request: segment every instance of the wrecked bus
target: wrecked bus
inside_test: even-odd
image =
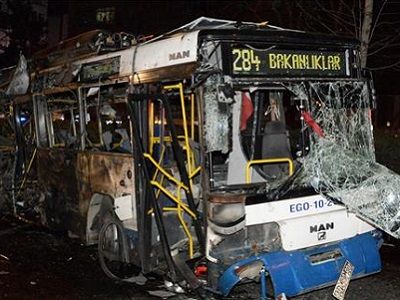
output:
[[[157,270],[166,274],[175,288],[207,289],[227,297],[237,285],[260,282],[260,297],[279,295],[293,296],[336,283],[346,260],[354,266],[352,279],[380,272],[380,233],[328,195],[323,195],[324,184],[310,170],[318,170],[318,157],[313,155],[315,140],[328,135],[340,119],[331,118],[337,111],[339,115],[365,117],[362,132],[350,138],[372,141],[370,110],[372,104],[371,83],[362,77],[359,61],[358,44],[352,40],[278,28],[271,25],[201,18],[180,28],[144,42],[134,43],[131,36],[121,36],[107,49],[109,41],[84,43],[70,40],[36,58],[38,65],[31,77],[31,93],[35,123],[37,151],[36,158],[42,222],[51,227],[65,229],[88,244],[98,244],[100,265],[109,277],[116,279],[130,277],[129,266],[138,265],[144,274]],[[344,141],[348,140],[349,124],[340,124]],[[112,48],[129,40],[126,47]],[[335,161],[335,168],[341,168],[341,161]],[[91,45],[90,51],[85,52],[84,45]]]

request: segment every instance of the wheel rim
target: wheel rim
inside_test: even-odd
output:
[[[125,256],[124,241],[125,238],[122,226],[115,221],[111,221],[103,225],[99,235],[99,243],[98,248],[100,264],[103,270],[107,276],[113,279],[122,279],[126,277],[126,272],[125,270],[126,262]]]

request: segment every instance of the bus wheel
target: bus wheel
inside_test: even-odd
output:
[[[115,280],[121,280],[132,276],[130,271],[131,267],[129,263],[129,253],[128,244],[123,225],[115,215],[107,219],[100,230],[98,242],[98,254],[101,268],[108,277]]]

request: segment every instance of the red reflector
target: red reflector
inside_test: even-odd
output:
[[[197,277],[203,276],[207,274],[207,266],[205,265],[199,265],[196,267],[194,272]]]

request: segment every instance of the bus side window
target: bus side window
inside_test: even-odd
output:
[[[53,96],[47,98],[47,111],[48,109],[46,124],[49,142],[49,146],[52,148],[73,148],[77,146],[79,131],[79,114],[77,104],[75,100],[65,97],[62,95]]]
[[[85,112],[86,116],[85,132],[86,148],[89,150],[126,153],[131,152],[130,131],[130,122],[128,119],[128,110],[126,102],[126,86],[122,85],[117,86],[114,85],[110,86],[91,87],[86,92],[85,104],[86,108]]]
[[[101,117],[102,121],[102,140],[105,150],[107,151],[123,153],[131,153],[132,149],[130,139],[130,123],[127,110],[126,103],[105,103],[100,110]]]
[[[86,147],[90,149],[97,149],[102,150],[103,146],[100,137],[99,117],[98,115],[96,106],[90,106],[87,108],[86,115]]]
[[[76,126],[73,109],[70,110],[56,111],[51,112],[51,117],[54,136],[53,134],[53,144],[52,142],[53,147],[66,147],[68,148],[75,144],[76,140]]]

